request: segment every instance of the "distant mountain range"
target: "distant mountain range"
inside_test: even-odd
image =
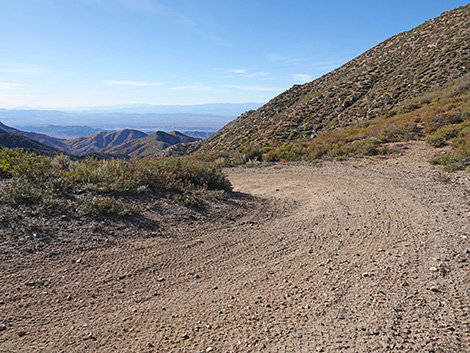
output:
[[[17,125],[13,128],[25,132],[33,132],[42,134],[60,139],[74,139],[74,138],[90,136],[99,132],[116,132],[103,129],[95,128],[89,126],[67,125],[52,125],[40,126]],[[217,131],[214,130],[208,130],[204,131],[194,130],[185,130],[182,134],[189,136],[200,138],[207,138]],[[148,135],[157,131],[153,129],[130,129],[133,130],[140,130]],[[172,131],[175,129],[165,129],[168,131]]]
[[[132,139],[131,141],[101,149],[100,152],[107,154],[119,156],[132,157],[138,156],[143,157],[157,153],[173,145],[181,143],[195,142],[200,139],[184,135],[184,134],[174,131],[168,133],[159,131],[142,138]]]
[[[66,145],[66,151],[75,154],[82,154],[99,151],[128,142],[135,139],[139,139],[147,136],[147,134],[137,130],[128,129],[115,132],[100,132],[90,136],[77,138],[69,140],[64,140],[64,144]]]
[[[114,132],[99,132],[89,136],[80,137],[73,139],[59,139],[42,134],[31,132],[27,132],[10,127],[0,122],[0,146],[11,148],[17,147],[35,150],[40,153],[45,154],[51,154],[63,152],[78,155],[93,153],[124,158],[137,156],[144,157],[161,151],[166,148],[175,144],[193,142],[200,139],[188,136],[175,131],[169,133],[158,131],[150,135],[137,130],[127,129]]]
[[[245,111],[259,107],[261,103],[241,103],[239,104],[214,104],[183,106],[133,105],[112,106],[107,107],[73,108],[58,110],[16,109],[12,110],[0,109],[0,121],[10,126],[14,126],[23,130],[32,130],[31,127],[54,125],[63,125],[65,121],[69,125],[81,126],[87,125],[100,130],[108,130],[137,129],[142,131],[151,130],[155,131],[159,130],[200,131],[214,132]],[[38,131],[34,128],[34,131],[48,134],[48,130]],[[87,131],[83,136],[90,135]],[[58,137],[78,137],[76,136],[65,136]]]

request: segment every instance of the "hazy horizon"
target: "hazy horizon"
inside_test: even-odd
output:
[[[67,126],[86,126],[110,130],[118,130],[130,128],[146,131],[155,130],[161,130],[166,131],[187,129],[214,132],[244,112],[253,109],[257,109],[263,103],[235,103],[225,104],[219,103],[217,104],[172,106],[166,105],[122,105],[102,107],[85,107],[78,110],[42,110],[38,109],[28,110],[21,110],[0,108],[0,121],[6,125],[20,129],[27,127],[42,127],[50,125]]]

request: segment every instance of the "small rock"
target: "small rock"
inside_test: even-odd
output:
[[[388,345],[385,341],[381,340],[379,342],[382,346],[385,350],[386,349],[390,347]]]
[[[148,342],[148,347],[150,348],[154,348],[155,347],[154,344],[153,344],[150,342]]]
[[[75,261],[77,263],[81,263],[82,262],[82,258],[80,258]]]
[[[19,337],[22,337],[26,335],[27,334],[26,331],[19,331],[18,334]]]
[[[6,325],[3,323],[1,323],[0,326],[0,331],[2,331],[6,330]]]
[[[435,293],[437,293],[441,292],[440,289],[434,286],[430,288],[430,292],[431,291]]]
[[[31,286],[32,287],[36,285],[37,284],[33,281],[29,281],[25,284],[28,286]]]
[[[428,269],[432,272],[437,272],[438,270],[438,268],[433,266]]]
[[[196,274],[194,274],[193,277],[197,279],[200,279],[200,275]]]
[[[374,329],[370,329],[369,332],[371,335],[377,335],[380,333],[378,331]]]
[[[67,298],[68,301],[72,300],[72,296],[70,295],[68,295]]]
[[[212,347],[208,347],[206,350],[206,352],[210,352],[214,350],[213,349]]]
[[[164,282],[165,280],[165,278],[163,277],[159,277],[158,279],[157,277],[157,282]]]
[[[184,334],[183,333],[182,338],[186,340],[189,339],[189,335],[188,334]]]
[[[362,273],[362,277],[368,277],[371,275],[367,272],[363,272],[365,273]]]
[[[211,289],[216,290],[219,288],[217,286],[212,286],[214,287]]]
[[[296,337],[300,339],[301,338],[304,336],[300,333],[298,333],[297,332]]]
[[[357,330],[362,331],[366,331],[366,328],[364,326],[360,325],[358,325],[357,328]]]
[[[324,351],[322,347],[316,347],[316,351],[319,352],[323,352]]]

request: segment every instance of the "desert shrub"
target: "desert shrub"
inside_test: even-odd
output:
[[[289,142],[276,147],[264,154],[263,159],[269,162],[273,162],[283,160],[287,160],[292,161],[306,159],[307,154],[307,150],[301,143]]]
[[[446,166],[446,169],[451,171],[454,170],[461,170],[466,168],[470,166],[470,145],[466,144],[465,146],[462,146],[454,152],[449,152],[433,158],[430,161],[431,164],[435,164],[442,165]]]
[[[30,214],[44,214],[46,215],[61,214],[68,211],[69,207],[69,200],[59,197],[48,187],[43,187],[33,183],[27,179],[21,179],[17,178],[12,181],[2,189],[0,196],[1,201],[6,203],[13,207],[21,207]]]
[[[198,197],[196,195],[190,194],[175,194],[173,197],[174,200],[178,202],[187,207],[193,208],[197,208],[201,206],[202,204],[202,200]]]
[[[333,148],[327,152],[327,154],[328,156],[333,158],[336,160],[345,160],[349,157],[347,152],[345,151],[341,148]]]
[[[207,188],[213,190],[219,190],[232,191],[232,186],[230,181],[226,178],[217,164],[212,162],[204,162],[196,158],[188,157],[182,157],[178,158],[167,158],[159,160],[155,160],[154,163],[164,171],[173,175],[178,180],[186,184],[191,184],[194,186],[201,188]]]
[[[263,159],[263,151],[260,149],[253,147],[249,147],[244,149],[243,149],[241,153],[241,159],[243,159],[244,163],[246,163],[250,161],[252,162],[256,161],[261,162]]]
[[[27,180],[23,179],[16,179],[4,187],[1,191],[2,200],[6,202],[12,206],[27,205],[34,205],[38,203],[43,199],[45,195],[44,190],[33,184]]]
[[[446,145],[446,139],[441,136],[428,136],[425,140],[430,146],[438,148],[443,146]]]
[[[0,177],[6,178],[17,177],[27,178],[29,180],[38,183],[42,182],[52,175],[52,169],[49,157],[43,156],[20,149],[8,149],[4,148],[0,150]]]
[[[191,188],[197,187],[213,189],[231,190],[231,185],[221,171],[220,165],[187,157],[185,158],[145,159],[133,159],[129,161],[117,160],[106,160],[100,161],[93,159],[86,160],[77,165],[74,169],[67,172],[67,179],[72,183],[86,185],[96,185],[97,189],[105,192],[132,193],[146,189],[157,190],[177,191],[181,192]]]
[[[140,213],[140,208],[138,204],[125,202],[116,198],[108,196],[105,197],[101,196],[95,196],[93,197],[81,197],[78,201],[78,209],[80,214],[88,216],[105,215],[115,215],[123,217],[127,217],[136,215]]]
[[[442,111],[442,108],[437,110],[433,110],[428,113],[423,117],[422,122],[424,126],[424,131],[427,133],[432,133],[444,126],[461,123],[463,120],[462,115],[460,111],[453,110],[449,111]]]
[[[456,80],[454,85],[448,90],[445,93],[445,97],[457,97],[470,90],[470,75],[468,72],[467,74]]]
[[[371,138],[366,141],[359,144],[358,145],[356,149],[358,154],[360,155],[371,156],[379,154],[379,148],[382,144],[382,140],[381,140],[377,138]]]

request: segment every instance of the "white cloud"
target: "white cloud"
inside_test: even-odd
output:
[[[231,69],[227,71],[237,74],[246,74],[247,72],[247,70],[245,69]]]
[[[258,86],[228,86],[226,87],[240,90],[245,91],[264,92],[277,92],[285,90],[285,88],[274,87]]]
[[[212,88],[208,86],[201,83],[196,83],[194,84],[182,86],[178,86],[170,88],[172,90],[211,90]]]
[[[249,78],[264,77],[268,76],[269,75],[265,72],[259,71],[251,71],[243,68],[239,68],[237,69],[231,69],[227,70],[228,72],[245,77]]]
[[[27,75],[38,75],[46,73],[48,70],[45,69],[38,66],[25,64],[1,63],[0,64],[0,73],[14,74]]]
[[[118,86],[135,87],[139,87],[158,86],[163,84],[161,83],[155,82],[135,81],[127,81],[111,80],[107,80],[109,81],[105,81],[105,84],[109,86]]]
[[[31,85],[17,83],[7,82],[0,82],[0,89],[10,89],[22,87],[28,87]]]
[[[309,82],[313,80],[313,78],[311,75],[307,74],[291,74],[292,78],[297,82],[304,83]]]

